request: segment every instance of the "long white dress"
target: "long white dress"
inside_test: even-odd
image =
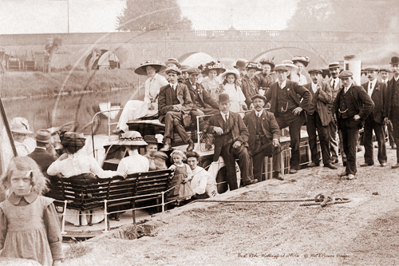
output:
[[[241,112],[243,111],[242,106],[245,105],[246,105],[245,102],[246,98],[241,89],[238,85],[228,83],[222,86],[224,86],[224,93],[226,93],[229,95],[231,104],[230,109],[230,111],[235,112]]]
[[[166,86],[168,82],[165,77],[158,74],[155,74],[154,78],[150,78],[145,81],[145,94],[144,101],[136,100],[129,100],[126,104],[123,110],[118,123],[118,128],[123,129],[125,132],[128,128],[127,122],[145,116],[150,116],[158,114],[158,95],[161,87]],[[150,110],[148,107],[151,102],[154,109]]]

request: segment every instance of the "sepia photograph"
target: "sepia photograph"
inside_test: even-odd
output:
[[[227,265],[346,265],[399,265],[399,2],[394,0],[82,0],[0,0],[0,266],[68,266]]]

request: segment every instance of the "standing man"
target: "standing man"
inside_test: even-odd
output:
[[[391,121],[389,119],[386,124],[386,131],[388,136],[391,149],[396,149],[396,146],[394,137],[393,126]],[[387,87],[387,94],[388,92],[388,86],[389,76],[390,70],[387,68],[381,68],[380,70],[380,74],[381,82],[385,83]]]
[[[250,166],[250,157],[247,150],[248,144],[248,130],[239,114],[229,111],[230,105],[230,100],[228,94],[223,93],[219,95],[219,107],[220,113],[214,115],[206,122],[206,126],[208,133],[214,133],[215,137],[215,147],[213,161],[218,161],[220,155],[222,157],[226,166],[227,180],[230,190],[234,190],[238,188],[235,166],[235,159],[239,158],[239,165],[241,172],[242,186],[250,185],[258,181],[252,177]]]
[[[349,180],[354,179],[357,171],[356,164],[356,149],[360,127],[362,128],[364,121],[372,111],[374,104],[367,92],[361,86],[353,85],[353,73],[349,71],[343,71],[339,76],[342,81],[343,85],[340,89],[334,102],[334,112],[337,118],[338,127],[341,131],[342,135],[343,148],[347,157],[346,170],[339,176],[346,176]]]
[[[374,107],[372,111],[365,121],[364,126],[364,134],[363,143],[365,150],[364,158],[366,163],[359,165],[363,167],[374,165],[373,148],[373,130],[374,130],[378,145],[378,160],[381,166],[385,167],[387,163],[387,158],[385,140],[384,124],[388,121],[388,111],[387,106],[388,96],[386,84],[377,80],[377,77],[379,69],[376,67],[369,67],[365,69],[369,81],[363,84],[362,85],[365,90],[371,98],[374,103]]]
[[[190,138],[185,130],[183,125],[188,126],[191,124],[190,112],[192,108],[192,101],[186,84],[178,83],[178,76],[182,72],[175,66],[173,65],[165,70],[165,72],[168,76],[169,84],[161,88],[160,90],[158,102],[159,118],[160,121],[165,123],[164,146],[161,151],[167,151],[171,149],[171,141],[173,138],[173,132],[175,129],[185,144],[188,143],[187,151],[192,151],[194,148],[194,143]]]
[[[252,97],[252,101],[255,109],[245,114],[244,120],[249,132],[249,140],[248,138],[249,149],[248,153],[252,157],[254,178],[260,181],[263,181],[262,174],[262,170],[264,167],[264,157],[266,156],[273,157],[273,178],[283,180],[281,173],[281,147],[279,142],[280,134],[280,129],[273,113],[267,111],[263,108],[266,102],[266,98],[259,94]]]
[[[270,89],[266,94],[266,101],[271,103],[270,111],[274,113],[275,116],[280,129],[287,127],[289,127],[289,132],[291,140],[290,174],[295,174],[300,168],[300,152],[299,148],[300,142],[300,131],[305,118],[305,114],[303,110],[307,111],[311,100],[311,95],[309,91],[302,86],[299,86],[298,83],[287,80],[288,68],[282,65],[276,66],[275,71],[277,75],[278,81],[272,84]],[[302,96],[302,100],[298,98]]]
[[[399,57],[393,56],[390,63],[392,67],[393,75],[392,79],[388,83],[388,95],[389,93],[388,100],[389,98],[388,107],[388,119],[392,122],[393,128],[394,138],[396,143],[397,157],[397,163],[391,168],[399,168],[399,111]]]
[[[312,100],[309,106],[309,109],[307,113],[307,130],[309,138],[309,143],[311,151],[312,162],[307,167],[312,167],[319,166],[320,162],[320,154],[317,148],[317,135],[319,138],[324,168],[325,167],[332,169],[337,169],[337,167],[332,164],[329,143],[329,130],[328,126],[331,121],[332,117],[331,111],[328,109],[332,102],[332,96],[331,87],[326,83],[321,81],[322,77],[322,69],[312,69],[308,71],[310,75],[312,82],[305,85],[304,87],[309,90],[312,95]]]

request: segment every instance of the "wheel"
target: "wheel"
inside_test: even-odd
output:
[[[228,185],[226,182],[226,178],[227,174],[226,167],[224,166],[221,168],[220,168],[217,174],[216,180],[217,186],[217,190],[220,195],[228,190]]]

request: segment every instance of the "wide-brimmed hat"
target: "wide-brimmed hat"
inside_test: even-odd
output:
[[[236,69],[228,69],[227,71],[222,74],[222,78],[224,79],[230,74],[236,75],[235,76],[236,80],[240,78],[240,74],[238,70]]]
[[[341,72],[339,76],[339,78],[348,78],[353,76],[353,73],[352,72],[348,70],[345,70]]]
[[[84,147],[86,139],[83,134],[84,133],[69,132],[65,132],[62,137],[61,139],[61,143],[63,147],[67,149],[69,153],[75,153]]]
[[[310,61],[308,56],[294,56],[292,60],[292,61],[295,65],[296,62],[302,62],[300,63],[304,64],[305,67],[307,67]]]
[[[271,66],[272,70],[275,66],[275,63],[273,59],[263,58],[260,60],[260,64],[263,65],[267,64]]]
[[[11,120],[10,125],[11,132],[22,134],[26,134],[26,135],[34,133],[30,130],[28,120],[22,117],[16,117]]]
[[[120,136],[120,140],[119,143],[120,145],[137,146],[144,146],[148,145],[147,142],[144,141],[143,138],[139,132],[135,131],[127,131]]]
[[[175,65],[171,66],[167,68],[166,67],[165,73],[168,74],[168,73],[173,72],[177,74],[178,75],[180,75],[182,73],[180,69]]]
[[[242,60],[237,60],[237,61],[234,67],[234,68],[238,69],[236,68],[245,68],[246,66],[246,62]]]
[[[292,60],[283,60],[282,63],[282,65],[286,66],[289,70],[290,72],[290,69],[298,69],[298,66],[294,65]]]
[[[312,73],[321,74],[323,74],[323,71],[320,69],[313,68],[308,71],[309,75]]]
[[[261,71],[262,69],[262,65],[260,63],[252,62],[247,62],[246,65],[246,69],[254,69],[258,71]]]
[[[262,95],[258,94],[255,94],[255,95],[251,97],[252,102],[255,101],[253,100],[257,98],[262,99],[266,104],[266,97]]]
[[[153,60],[149,60],[141,63],[139,67],[134,70],[135,73],[139,75],[147,75],[146,67],[149,66],[154,67],[157,73],[162,71],[166,69],[166,66],[159,62],[160,61]]]
[[[392,65],[399,64],[399,57],[395,56],[394,55],[391,59],[391,61],[392,62],[388,63]]]
[[[169,58],[166,62],[165,60],[165,65],[166,65],[171,63],[175,65],[176,67],[181,68],[181,64],[179,63],[177,59],[173,58]]]
[[[230,102],[230,99],[228,94],[227,93],[223,93],[219,95],[219,99],[218,101],[219,103],[223,103]]]
[[[43,129],[41,129],[37,131],[35,138],[37,142],[46,143],[50,143],[51,139],[51,134],[49,130]]]
[[[218,74],[218,75],[225,72],[226,70],[223,64],[219,61],[212,61],[208,63],[207,63],[204,68],[203,72],[207,75],[208,75],[209,71],[212,70],[216,70]]]

